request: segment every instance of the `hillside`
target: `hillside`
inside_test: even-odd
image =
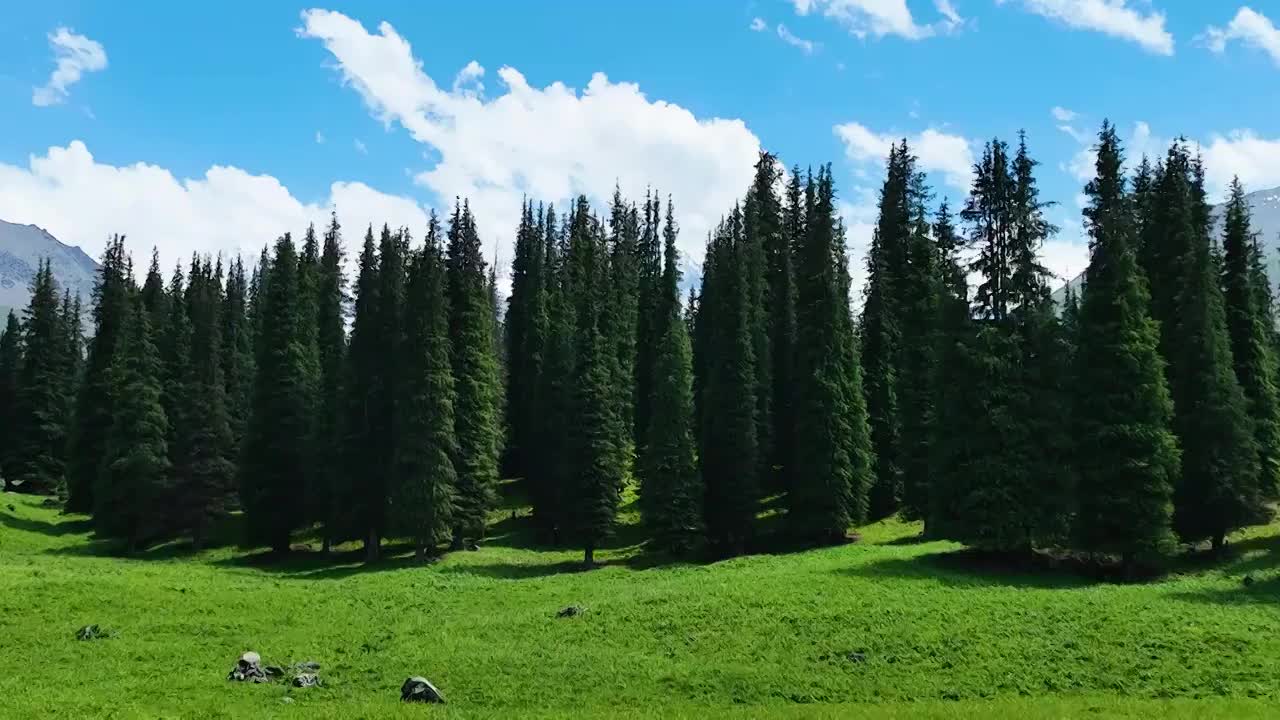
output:
[[[636,548],[633,511],[598,571],[578,572],[580,552],[535,549],[527,542],[525,509],[510,506],[493,515],[492,538],[480,551],[453,553],[434,565],[416,566],[400,544],[378,565],[364,567],[354,546],[327,561],[316,552],[297,552],[287,564],[264,564],[259,554],[227,547],[192,555],[183,547],[162,546],[134,559],[115,558],[87,534],[87,520],[40,506],[40,499],[5,493],[0,508],[0,686],[10,717],[486,717],[987,718],[1137,717],[1218,718],[1266,717],[1280,698],[1280,526],[1258,528],[1233,538],[1233,559],[1219,567],[1186,564],[1166,580],[1132,585],[1101,584],[1059,571],[1020,573],[977,565],[949,543],[917,541],[919,527],[891,521],[863,528],[859,544],[802,553],[750,556],[712,564],[663,565]],[[257,650],[268,662],[316,661],[325,687],[304,690],[226,682],[226,674],[245,649]],[[444,713],[399,704],[398,685],[415,673],[430,677],[449,699]],[[119,635],[86,643],[73,637],[79,627],[95,623]],[[578,617],[557,619],[557,611],[574,603],[585,609]]]
[[[1280,187],[1252,192],[1246,196],[1251,212],[1252,229],[1259,234],[1264,251],[1269,275],[1273,286],[1280,283]],[[1222,230],[1222,216],[1218,211],[1221,206],[1214,206],[1215,214],[1214,235],[1220,237]],[[1082,273],[1069,282],[1070,287],[1078,292],[1083,283],[1084,274]],[[1053,293],[1054,301],[1061,303],[1065,297],[1065,285]]]
[[[46,258],[51,259],[53,272],[60,288],[79,294],[87,309],[99,265],[80,248],[64,244],[46,231],[34,225],[21,225],[0,220],[0,320],[12,308],[18,312],[27,305],[30,297],[29,288],[39,262]]]

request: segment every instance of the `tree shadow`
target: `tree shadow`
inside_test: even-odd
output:
[[[89,534],[92,530],[92,522],[89,518],[75,519],[63,519],[54,522],[24,517],[13,514],[0,512],[0,523],[16,530],[37,533],[52,537],[80,534]]]
[[[892,578],[936,582],[955,587],[996,587],[1054,589],[1084,588],[1094,585],[1108,577],[1108,571],[1082,563],[1037,554],[1017,556],[965,549],[905,558],[891,558],[864,565],[840,568],[833,572],[864,578]]]
[[[503,580],[525,580],[588,572],[601,568],[619,564],[617,560],[597,561],[593,568],[588,568],[579,560],[567,560],[553,563],[511,563],[513,562],[450,565],[440,569],[440,574],[457,575],[464,575]]]
[[[1205,570],[1218,570],[1223,574],[1238,581],[1234,587],[1195,590],[1176,594],[1178,598],[1192,601],[1225,604],[1245,604],[1262,603],[1280,606],[1280,535],[1269,535],[1252,537],[1228,544],[1223,555],[1216,555],[1210,552],[1191,552],[1179,560],[1179,567],[1188,571]]]

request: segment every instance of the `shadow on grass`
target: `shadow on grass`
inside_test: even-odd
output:
[[[1243,604],[1262,603],[1280,606],[1280,535],[1252,537],[1228,544],[1223,556],[1216,556],[1208,552],[1193,552],[1179,560],[1180,569],[1192,572],[1200,570],[1216,569],[1233,581],[1232,587],[1195,590],[1178,594],[1179,599],[1222,604]]]
[[[0,512],[0,523],[14,529],[29,532],[33,532],[55,537],[77,534],[88,534],[92,529],[92,522],[87,518],[73,520],[64,519],[54,522],[22,517],[8,513]]]
[[[956,587],[996,587],[1054,589],[1086,587],[1108,578],[1108,570],[1081,562],[1071,562],[1038,554],[1030,556],[1017,556],[964,549],[905,558],[892,558],[868,564],[837,569],[837,573],[866,578],[888,578],[930,581]]]

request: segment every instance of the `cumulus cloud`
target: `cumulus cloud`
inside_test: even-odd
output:
[[[790,0],[798,15],[807,15],[818,10],[825,17],[837,22],[851,34],[861,39],[870,36],[877,38],[893,34],[913,41],[957,31],[966,22],[958,13],[950,0],[935,0],[935,7],[941,18],[932,24],[918,24],[907,5],[906,0]]]
[[[754,17],[749,25],[749,29],[756,32],[763,32],[768,30],[768,23],[763,19],[759,17]]]
[[[969,187],[974,163],[974,155],[969,141],[963,137],[931,128],[919,133],[907,136],[908,147],[918,160],[918,167],[928,173],[941,175],[944,184],[966,192]],[[892,132],[884,133],[876,132],[857,122],[849,122],[835,126],[833,130],[844,146],[846,157],[855,165],[854,169],[883,166],[892,145],[903,136]]]
[[[324,224],[334,208],[345,228],[347,249],[353,250],[369,224],[408,227],[420,242],[428,218],[424,208],[411,198],[382,193],[360,182],[333,182],[327,197],[311,203],[299,199],[276,178],[226,166],[212,166],[199,178],[176,178],[168,169],[146,163],[118,166],[97,162],[82,140],[74,140],[65,147],[50,147],[44,155],[32,155],[26,167],[0,163],[0,216],[12,222],[39,224],[63,242],[79,246],[92,256],[99,256],[109,234],[123,232],[142,272],[152,245],[159,249],[165,268],[188,259],[193,252],[243,254],[253,259],[260,248],[285,232],[301,233],[309,223]]]
[[[1268,54],[1275,63],[1280,67],[1280,31],[1269,18],[1246,6],[1241,8],[1225,29],[1211,26],[1206,29],[1202,39],[1210,50],[1219,54],[1224,53],[1228,42],[1237,41],[1261,50]]]
[[[1055,120],[1065,123],[1068,123],[1074,120],[1078,117],[1078,113],[1060,106],[1056,106],[1052,108],[1051,113]]]
[[[69,88],[80,80],[84,73],[100,71],[107,67],[107,56],[102,45],[65,27],[59,27],[47,37],[56,59],[55,69],[46,84],[33,90],[32,103],[37,106],[49,106],[63,103],[69,96]]]
[[[648,186],[673,195],[681,226],[681,251],[693,260],[701,256],[705,234],[743,192],[751,179],[760,141],[739,119],[701,118],[674,103],[648,99],[637,84],[611,81],[604,73],[595,73],[581,92],[560,82],[536,88],[514,67],[502,67],[496,72],[501,92],[492,98],[443,89],[424,69],[409,42],[385,21],[372,34],[358,21],[337,12],[313,8],[303,12],[299,36],[319,40],[332,55],[343,82],[357,92],[373,116],[388,126],[399,124],[416,140],[433,148],[440,159],[434,168],[417,174],[416,181],[448,203],[456,196],[469,197],[491,257],[496,242],[508,243],[518,221],[522,196],[560,203],[581,192],[599,203],[610,196],[617,181],[629,197],[641,198]]]
[[[1143,12],[1134,5],[1148,4],[1138,0],[1131,3],[1127,0],[997,0],[997,4],[1017,3],[1030,12],[1075,29],[1091,30],[1136,43],[1149,52],[1166,56],[1174,54],[1174,41],[1172,36],[1165,28],[1165,14],[1153,9]]]

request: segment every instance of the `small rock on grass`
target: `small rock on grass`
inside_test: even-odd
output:
[[[571,618],[582,614],[586,610],[582,607],[577,605],[571,605],[560,610],[557,614],[557,618]]]
[[[401,688],[401,701],[408,702],[445,703],[444,695],[428,680],[420,675],[406,679]]]
[[[88,641],[102,639],[107,639],[115,636],[116,632],[101,627],[96,624],[91,624],[80,628],[75,635],[76,639],[83,641]]]

